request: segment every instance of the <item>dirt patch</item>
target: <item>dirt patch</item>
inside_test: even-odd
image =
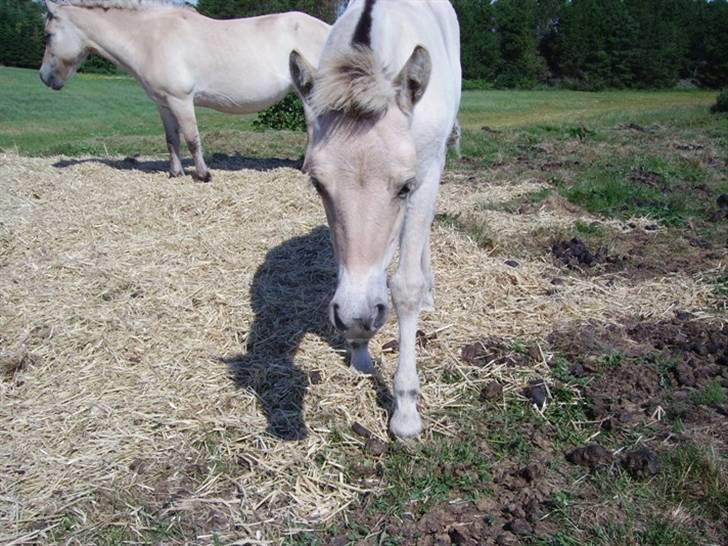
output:
[[[633,320],[621,325],[580,324],[553,333],[549,338],[552,348],[571,363],[571,373],[578,377],[590,376],[590,382],[583,390],[590,403],[591,418],[601,421],[603,429],[613,430],[662,418],[665,413],[684,413],[683,403],[710,385],[728,388],[728,331],[723,324],[692,319],[690,314],[679,311],[673,319],[654,322]],[[724,409],[718,398],[713,408],[697,410],[702,420],[715,421]]]
[[[592,468],[610,464],[613,458],[611,452],[597,444],[590,444],[583,447],[577,448],[566,454],[566,458],[570,463],[581,466]]]
[[[591,475],[598,484],[600,475],[613,479],[620,470],[637,483],[659,477],[662,469],[661,457],[670,450],[663,441],[670,437],[675,404],[687,404],[696,417],[685,421],[690,428],[681,435],[696,441],[707,434],[713,440],[727,437],[722,404],[704,404],[696,396],[706,385],[719,384],[728,387],[728,332],[721,323],[698,320],[688,313],[680,312],[673,319],[660,321],[628,320],[621,324],[578,323],[556,331],[547,339],[556,356],[551,365],[561,367],[566,359],[572,377],[584,380],[580,391],[596,431],[609,432],[611,441],[622,442],[636,427],[650,423],[655,436],[644,438],[636,447],[624,449],[590,443],[565,450],[554,425],[527,418],[506,425],[525,443],[520,449],[529,456],[519,465],[515,454],[506,457],[490,451],[496,444],[472,438],[487,460],[499,461],[491,469],[490,480],[481,487],[482,495],[472,500],[465,490],[451,488],[448,499],[423,511],[417,502],[406,506],[400,518],[362,511],[356,523],[375,535],[396,537],[399,543],[422,545],[526,544],[550,536],[561,527],[553,515],[560,494],[574,495],[585,505],[600,502],[600,488],[591,484],[574,486],[568,481],[569,469]],[[498,337],[487,337],[461,347],[461,360],[477,368],[527,368],[544,356],[540,347],[518,345]],[[546,396],[548,383],[558,389],[561,380],[554,378],[527,381],[521,403],[525,409],[534,403],[533,389]],[[507,395],[498,381],[490,381],[480,390],[479,399],[486,407],[501,403]],[[474,472],[469,466],[441,467],[438,472],[461,476]],[[335,536],[327,544],[350,544],[351,534]],[[722,536],[718,526],[707,531],[710,536]],[[537,404],[530,412],[544,411],[550,416],[549,410]],[[484,423],[484,427],[504,426]]]
[[[656,453],[648,448],[644,447],[627,452],[621,460],[621,464],[634,479],[646,479],[656,475],[660,469],[660,464]]]
[[[527,366],[530,362],[541,360],[542,354],[538,345],[534,344],[519,346],[510,341],[497,337],[489,337],[466,345],[461,348],[461,357],[463,361],[469,364],[482,367],[491,366]]]
[[[724,246],[717,244],[716,240],[698,236],[689,231],[667,233],[654,224],[638,225],[631,223],[625,225],[621,233],[614,230],[596,225],[596,229],[602,229],[604,234],[583,238],[560,239],[548,234],[533,234],[532,246],[548,247],[556,263],[573,271],[590,276],[618,272],[636,281],[676,273],[692,274],[720,266],[728,255]]]
[[[633,182],[647,186],[655,189],[662,190],[666,190],[664,176],[659,173],[650,170],[643,167],[639,167],[632,170],[628,178]]]
[[[610,258],[607,254],[607,247],[599,247],[593,252],[588,249],[584,242],[576,238],[567,241],[563,240],[555,242],[552,246],[551,251],[554,257],[564,265],[572,269],[584,267],[590,267],[607,262]]]
[[[383,519],[381,514],[372,514],[357,518],[357,524],[373,533],[385,530],[388,535],[396,537],[400,544],[411,544],[421,546],[444,545],[485,545],[518,544],[542,534],[539,521],[546,511],[545,503],[556,488],[546,477],[546,460],[538,459],[522,467],[509,464],[497,465],[493,470],[490,485],[477,499],[469,500],[460,497],[457,491],[452,491],[450,500],[437,504],[423,513],[419,512],[416,504],[407,507],[402,517],[387,517]],[[323,543],[332,546],[353,543],[349,533],[332,537]],[[467,473],[470,469],[464,467],[452,469],[456,473]],[[359,544],[373,544],[362,540]]]

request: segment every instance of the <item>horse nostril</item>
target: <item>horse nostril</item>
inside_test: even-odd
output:
[[[386,319],[386,313],[387,309],[384,304],[376,304],[376,314],[373,325],[375,329],[380,328],[384,323]]]
[[[348,329],[347,327],[340,318],[338,312],[339,308],[339,304],[333,303],[333,313],[334,323],[335,327],[339,330],[344,331]]]

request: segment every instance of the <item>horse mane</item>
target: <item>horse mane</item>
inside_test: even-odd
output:
[[[171,8],[190,8],[194,9],[194,6],[185,1],[171,0],[64,0],[61,4],[92,9],[96,8],[107,9],[121,9],[135,11],[139,11],[147,9],[164,7]]]
[[[376,117],[384,114],[395,96],[395,90],[386,69],[377,58],[372,49],[364,45],[354,45],[324,62],[314,83],[311,101],[311,107],[317,115],[327,112],[342,112],[364,117]]]

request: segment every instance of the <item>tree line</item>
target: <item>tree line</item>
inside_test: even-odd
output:
[[[653,88],[670,87],[683,80],[702,86],[714,88],[728,86],[728,0],[451,0],[460,19],[463,78],[502,88],[528,88],[538,85],[558,85],[577,89],[594,90],[606,88]],[[0,65],[37,68],[40,64],[44,47],[44,4],[33,0],[0,0]],[[203,14],[217,18],[242,17],[293,10],[300,10],[332,23],[347,0],[199,0],[197,8]],[[93,58],[84,65],[87,70],[100,71],[114,70],[109,64]]]
[[[461,25],[462,59],[464,78],[487,80],[500,87],[531,87],[539,83],[556,84],[579,89],[638,87],[649,88],[670,87],[680,80],[687,80],[706,87],[728,86],[728,0],[494,0],[453,0]]]

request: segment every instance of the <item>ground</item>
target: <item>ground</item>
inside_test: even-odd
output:
[[[405,544],[683,545],[728,543],[727,356],[728,118],[708,114],[706,94],[611,94],[472,94],[465,97],[463,158],[449,160],[433,232],[436,310],[422,315],[418,358],[426,433],[414,442],[400,442],[387,435],[391,377],[396,361],[396,325],[392,319],[372,343],[381,375],[364,378],[347,369],[341,341],[327,323],[325,307],[334,289],[335,270],[321,205],[298,168],[303,134],[240,132],[221,118],[204,138],[215,179],[211,185],[166,177],[161,129],[130,81],[108,82],[143,120],[137,132],[114,112],[89,115],[100,130],[78,127],[62,140],[54,123],[31,138],[21,119],[0,121],[0,422],[0,543]],[[97,81],[79,81],[78,90],[93,95]],[[14,98],[4,89],[0,107],[10,111]],[[536,120],[530,124],[519,112],[530,109]]]

